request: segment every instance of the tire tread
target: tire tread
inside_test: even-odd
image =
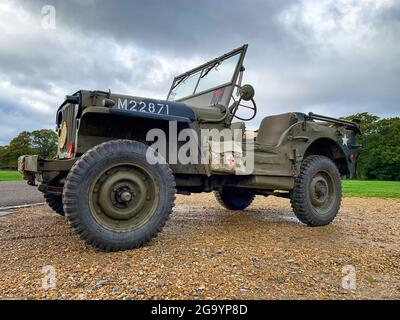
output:
[[[307,203],[306,197],[307,197],[307,187],[306,181],[310,170],[315,166],[322,162],[329,161],[332,165],[333,171],[332,173],[340,180],[340,174],[336,166],[330,158],[324,156],[318,155],[313,155],[306,158],[301,165],[300,174],[296,177],[295,182],[295,186],[292,191],[291,198],[291,205],[294,212],[297,218],[303,223],[309,226],[320,226],[328,224],[326,223],[321,223],[314,215],[310,213]],[[339,208],[341,203],[341,187],[340,185],[339,196]],[[335,218],[336,214],[335,215],[332,220]]]
[[[63,207],[63,201],[62,196],[57,196],[49,193],[45,193],[44,196],[46,202],[51,209],[58,214],[62,216],[64,216],[65,215]]]
[[[110,252],[127,250],[140,247],[150,242],[162,230],[170,216],[175,203],[176,185],[174,176],[170,167],[164,172],[163,183],[167,184],[168,192],[167,203],[167,208],[164,213],[156,228],[143,239],[127,243],[122,242],[111,244],[94,235],[86,229],[82,223],[76,200],[79,196],[77,191],[79,184],[85,173],[93,163],[101,159],[111,153],[119,152],[128,148],[137,148],[136,152],[146,152],[147,146],[139,142],[126,140],[113,140],[96,146],[85,153],[72,167],[66,180],[63,193],[64,201],[64,212],[73,231],[77,235],[88,244],[100,251]]]

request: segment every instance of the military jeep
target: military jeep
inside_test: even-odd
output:
[[[59,140],[57,158],[45,159],[38,156],[24,156],[19,158],[19,169],[29,184],[38,186],[49,206],[57,213],[66,217],[74,232],[95,248],[102,251],[114,251],[130,249],[145,245],[161,231],[172,211],[176,193],[184,194],[214,192],[219,204],[230,210],[243,210],[251,204],[256,195],[284,197],[290,199],[293,210],[299,220],[309,226],[323,226],[332,222],[339,211],[341,200],[341,177],[352,178],[355,173],[357,150],[355,139],[360,132],[358,122],[332,118],[311,113],[307,114],[294,112],[263,117],[258,130],[246,130],[246,122],[254,119],[257,113],[254,87],[241,84],[244,70],[243,62],[247,49],[245,45],[174,78],[166,100],[161,100],[116,94],[109,91],[80,91],[66,98],[57,111],[56,122]],[[230,139],[218,135],[221,131],[234,133]],[[211,161],[205,155],[219,156],[219,161]],[[164,133],[155,138],[154,131]],[[209,133],[203,137],[204,130]]]

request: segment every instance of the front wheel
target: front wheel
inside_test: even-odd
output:
[[[65,214],[72,228],[82,239],[95,248],[102,251],[117,251],[135,248],[146,244],[160,232],[168,219],[173,207],[175,198],[175,179],[169,167],[161,157],[157,155],[158,165],[150,165],[146,157],[149,147],[139,142],[124,140],[116,140],[103,143],[86,152],[75,164],[69,173],[65,184],[63,196]]]
[[[62,196],[59,196],[48,193],[45,193],[44,196],[46,202],[51,209],[56,213],[62,216],[64,216],[64,214]]]
[[[295,186],[291,193],[291,203],[294,213],[300,221],[310,226],[322,226],[330,224],[336,216],[340,208],[342,194],[340,174],[336,166],[331,159],[324,156],[314,155],[306,158],[302,163],[300,173],[295,182]]]

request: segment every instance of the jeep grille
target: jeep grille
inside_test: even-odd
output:
[[[71,149],[71,145],[75,150],[76,130],[76,117],[78,105],[72,104],[67,104],[59,111],[58,124],[58,138],[59,140],[58,155],[60,159],[67,158],[71,157],[70,153]],[[62,130],[66,130],[64,134]],[[63,126],[67,128],[63,129]]]

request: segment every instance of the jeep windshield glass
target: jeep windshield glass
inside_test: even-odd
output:
[[[177,80],[176,85],[170,94],[169,100],[178,100],[178,99],[192,95],[195,89],[198,82],[200,76],[200,72],[196,73],[185,77],[185,78]]]
[[[189,97],[215,88],[222,87],[232,82],[233,77],[240,57],[240,52],[224,60],[218,61],[211,65],[205,66],[201,71],[196,71],[192,74],[184,76],[183,80],[180,78],[176,79],[173,87],[167,100],[174,101]]]
[[[199,93],[231,82],[240,56],[241,55],[237,54],[217,64],[209,70],[206,69],[202,71],[205,75],[201,77],[200,81],[195,93]]]

